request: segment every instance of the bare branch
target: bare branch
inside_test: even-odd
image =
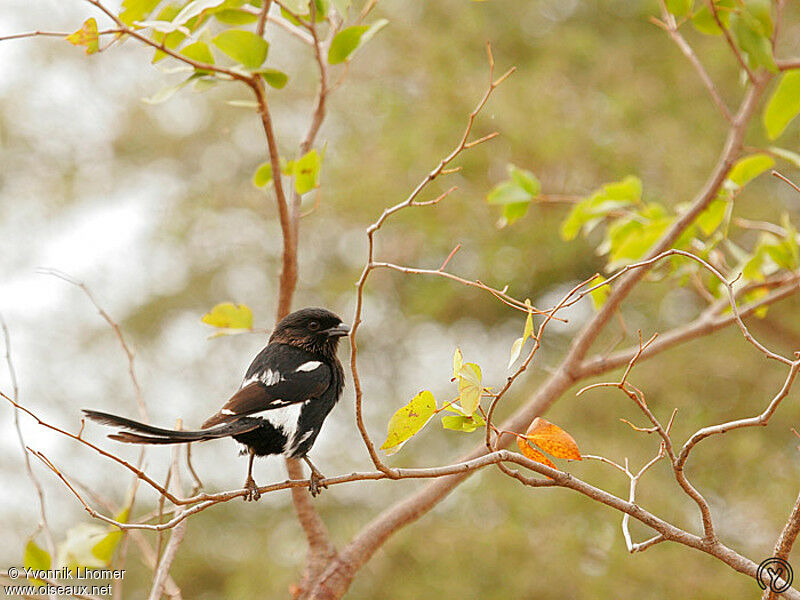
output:
[[[15,430],[21,448],[27,474],[37,494],[40,519],[39,526],[43,533],[50,556],[55,556],[55,542],[48,522],[43,488],[39,480],[34,473],[31,464],[26,448],[26,445],[19,420],[19,410],[15,405],[13,409]],[[11,338],[5,320],[0,313],[0,325],[3,335],[7,368],[11,382],[13,399],[17,403],[19,396],[19,389],[11,351]]]

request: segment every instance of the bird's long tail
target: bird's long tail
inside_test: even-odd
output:
[[[107,436],[111,439],[122,442],[145,444],[169,444],[195,442],[226,437],[250,431],[260,426],[259,420],[246,418],[206,429],[190,431],[165,429],[156,427],[119,416],[93,410],[83,409],[84,414],[89,418],[100,423],[123,428],[132,431],[121,431]]]

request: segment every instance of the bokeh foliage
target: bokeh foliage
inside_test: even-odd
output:
[[[503,136],[461,158],[460,191],[435,208],[401,214],[381,235],[379,253],[399,263],[436,268],[457,242],[463,246],[449,268],[541,303],[567,285],[603,269],[607,260],[594,252],[602,231],[565,243],[560,228],[569,208],[544,204],[501,231],[496,228],[498,209],[484,201],[490,190],[508,178],[508,163],[536,173],[543,192],[589,196],[603,184],[634,174],[642,181],[643,199],[672,209],[692,198],[719,152],[725,125],[682,55],[647,17],[657,13],[656,2],[554,0],[471,2],[447,1],[381,4],[375,14],[390,23],[351,66],[346,84],[332,96],[322,137],[327,143],[316,209],[302,223],[299,304],[329,305],[347,314],[364,252],[363,228],[387,205],[395,203],[448,151],[485,83],[485,41],[491,39],[498,64],[518,66],[518,72],[497,92],[476,134],[498,130]],[[141,267],[152,270],[165,254],[178,266],[130,303],[119,303],[123,328],[134,336],[159,416],[176,417],[160,400],[159,374],[179,377],[184,400],[177,405],[184,420],[199,419],[237,382],[237,370],[262,339],[250,336],[205,342],[200,317],[220,301],[233,300],[254,308],[256,326],[270,326],[279,246],[274,205],[250,180],[265,158],[257,124],[250,112],[224,103],[242,96],[218,88],[197,96],[184,89],[168,102],[198,103],[201,114],[186,131],[163,117],[169,106],[140,103],[163,85],[164,76],[135,72],[136,86],[118,99],[118,123],[105,135],[112,152],[111,177],[161,171],[183,184],[151,205],[159,217],[142,244],[163,249]],[[750,598],[756,586],[706,557],[665,543],[641,555],[627,556],[619,531],[619,515],[563,490],[528,490],[490,470],[475,476],[420,523],[400,532],[358,576],[350,597],[578,597]],[[471,345],[468,354],[499,365],[488,376],[499,377],[523,323],[490,296],[437,280],[380,273],[372,283],[364,349],[369,364],[368,415],[373,432],[381,433],[393,412],[424,387],[446,390],[452,347]],[[286,495],[252,507],[222,506],[194,518],[173,572],[187,597],[205,598],[284,595],[303,559],[303,544]],[[742,553],[765,557],[796,493],[798,453],[788,427],[797,425],[797,404],[790,399],[766,430],[744,430],[696,452],[689,469],[720,515],[721,536]],[[639,365],[633,375],[657,413],[664,418],[677,406],[676,440],[702,425],[758,411],[783,376],[730,330]],[[576,399],[565,397],[550,414],[577,439],[583,451],[642,462],[657,446],[617,420],[640,418],[623,394],[599,390]],[[268,58],[289,75],[287,86],[270,96],[280,137],[286,147],[295,145],[314,85],[312,64],[295,57],[300,46],[277,31]],[[347,539],[373,513],[416,483],[361,483],[358,491],[329,490],[317,503],[337,539]],[[15,250],[37,243],[48,220],[87,202],[82,190],[93,181],[81,160],[54,151],[48,174],[49,194],[31,194],[41,210],[32,220],[34,235]],[[647,285],[625,305],[630,342],[637,326],[651,333],[696,313],[701,304],[671,283]],[[800,218],[800,198],[778,182],[762,176],[736,199],[736,215],[750,219]],[[686,526],[697,527],[695,512],[660,465],[641,483],[639,503]],[[346,401],[333,416],[341,425],[330,427],[326,473],[365,466]],[[727,99],[739,94],[737,67],[718,38],[688,34]],[[396,459],[403,465],[451,454],[474,441],[431,426]],[[37,155],[33,136],[2,115],[3,157],[33,178],[43,167],[23,158]],[[197,324],[196,345],[178,368],[159,364],[167,335],[189,315]],[[540,383],[563,349],[566,335],[553,335],[540,363],[507,400],[506,413]],[[83,353],[95,364],[109,362],[104,330],[93,323],[76,330]],[[37,50],[82,70],[90,59],[116,70],[114,51],[91,57],[61,46]],[[623,496],[628,483],[597,464],[571,464],[571,470]],[[800,52],[797,8],[788,5],[783,54]],[[109,409],[125,379],[121,374],[105,378],[93,404]],[[771,319],[796,330],[797,300],[769,310]],[[792,340],[756,322],[753,329],[786,351]],[[224,446],[205,450],[205,471],[213,471],[215,457],[234,452]],[[798,152],[798,125],[793,122],[784,133],[784,147]],[[131,595],[143,594],[145,577],[132,562]],[[41,89],[30,82],[20,90],[4,90],[0,103]],[[88,400],[72,396],[62,402],[67,420]],[[748,140],[761,146],[773,143],[757,121]],[[115,285],[88,270],[80,275],[102,291]],[[51,502],[66,507],[72,500],[56,487]],[[47,400],[46,387],[31,385],[33,396]],[[797,181],[800,171],[784,164],[781,171]],[[3,206],[16,200],[7,187],[2,189]],[[100,80],[88,94],[108,93]],[[742,244],[756,245],[756,234],[743,236]],[[444,333],[446,345],[426,346]]]

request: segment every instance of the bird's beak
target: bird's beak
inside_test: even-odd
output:
[[[348,335],[350,331],[350,327],[346,324],[340,322],[337,326],[324,330],[323,333],[326,333],[328,337],[340,337]]]

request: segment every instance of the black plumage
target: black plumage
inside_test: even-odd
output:
[[[249,492],[245,499],[258,499],[260,494],[252,477],[252,465],[255,456],[281,454],[287,457],[304,459],[312,470],[310,489],[313,496],[318,493],[321,474],[306,456],[318,435],[324,421],[340,397],[344,386],[343,368],[336,355],[339,338],[349,333],[349,328],[332,312],[319,308],[307,308],[292,313],[280,321],[273,332],[266,347],[256,356],[247,371],[241,387],[218,412],[205,421],[199,430],[190,431],[163,429],[111,414],[84,409],[86,416],[101,423],[127,429],[108,436],[117,441],[146,444],[173,444],[231,437],[246,446],[250,455],[246,485]]]

